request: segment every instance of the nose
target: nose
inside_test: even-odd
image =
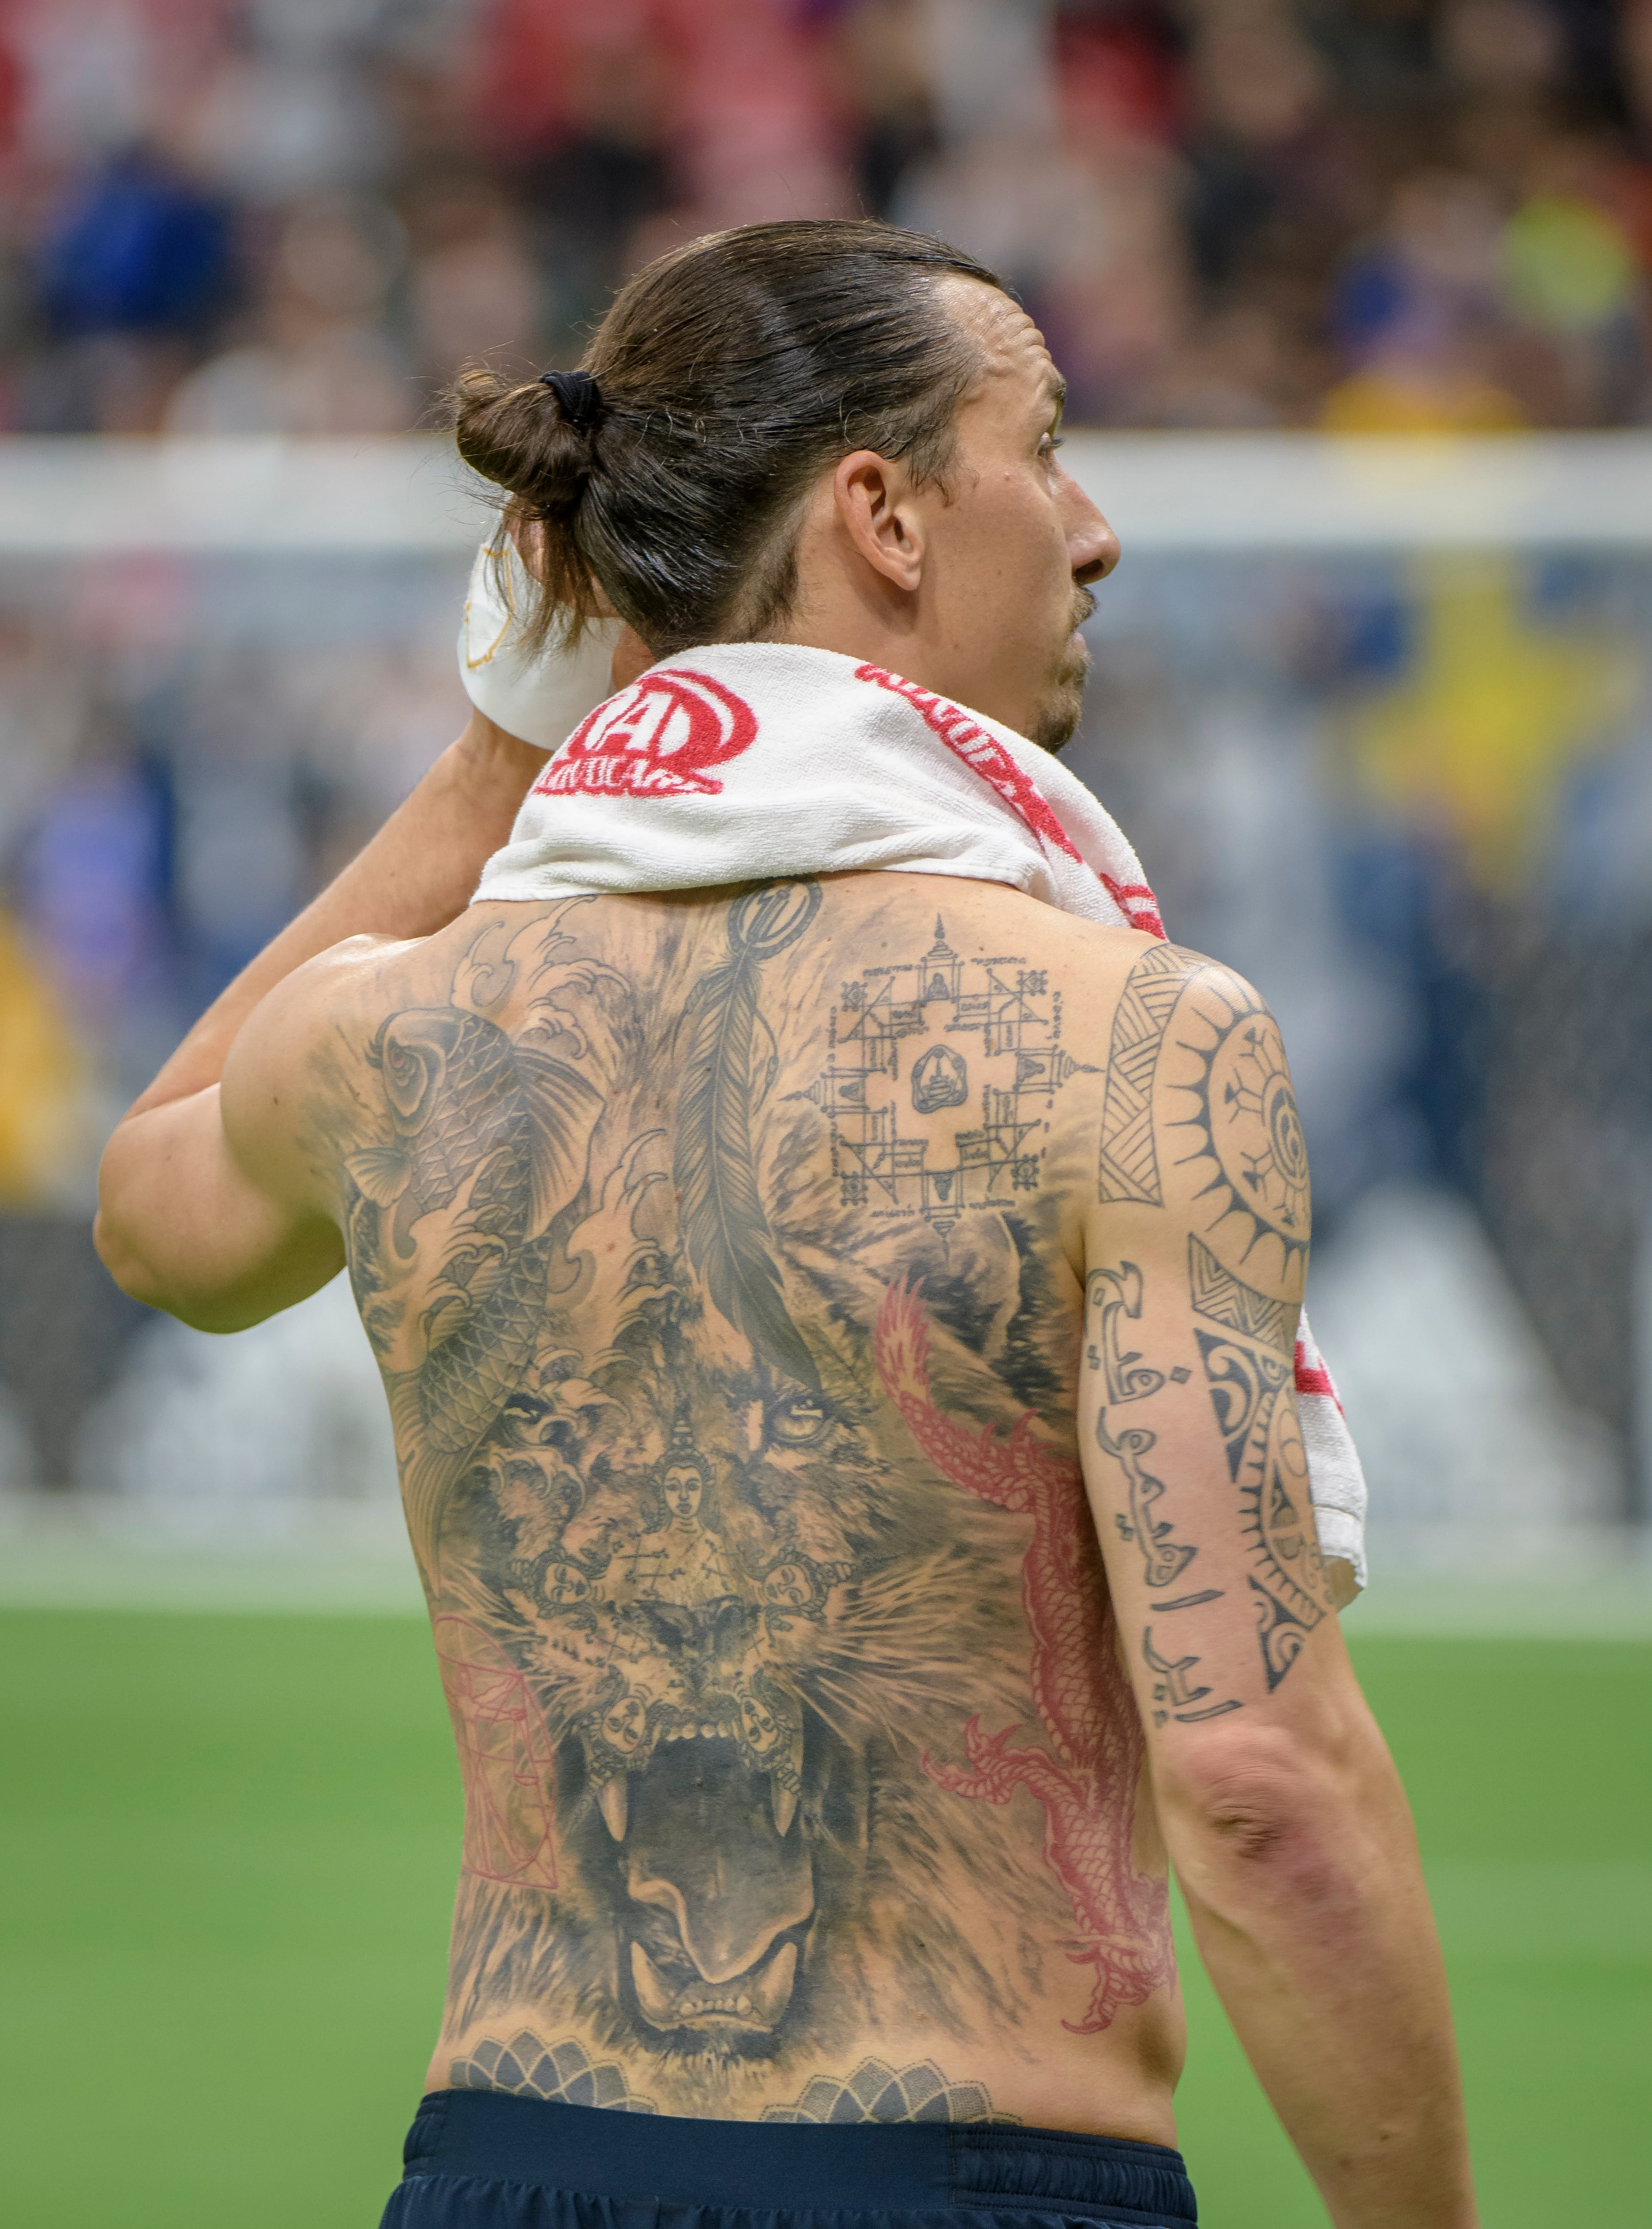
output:
[[[1104,515],[1069,473],[1062,472],[1062,514],[1073,580],[1080,585],[1088,587],[1107,577],[1115,568],[1122,553],[1119,540]]]

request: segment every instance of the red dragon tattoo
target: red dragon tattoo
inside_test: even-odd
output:
[[[1023,1603],[1032,1638],[1031,1684],[1045,1744],[1012,1747],[1025,1730],[1014,1725],[990,1736],[973,1715],[963,1731],[967,1768],[922,1757],[923,1770],[944,1789],[1002,1806],[1024,1787],[1045,1807],[1045,1858],[1066,1890],[1079,1936],[1069,1957],[1095,1970],[1085,2019],[1063,2024],[1076,2033],[1096,2033],[1175,1975],[1167,1879],[1140,1875],[1131,1860],[1134,1799],[1145,1751],[1141,1725],[1115,1645],[1115,1622],[1078,1465],[1032,1436],[1033,1417],[1024,1412],[1006,1437],[990,1425],[974,1431],[955,1423],[934,1404],[929,1377],[929,1329],[917,1288],[903,1282],[888,1288],[877,1320],[876,1356],[882,1383],[925,1455],[948,1481],[971,1494],[1032,1519],[1032,1538],[1022,1561]]]

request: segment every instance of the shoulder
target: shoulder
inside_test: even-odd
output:
[[[1090,1129],[1083,1144],[1092,1171],[1090,1217],[1115,1232],[1137,1221],[1140,1211],[1158,1210],[1278,1293],[1300,1296],[1312,1230],[1308,1159],[1280,1026],[1259,991],[1236,970],[1189,948],[1142,940],[1113,993],[1085,1023],[1082,1057],[1092,1074],[1082,1117]]]
[[[1059,1161],[1074,1198],[1113,1228],[1141,1210],[1170,1209],[1180,1221],[1217,1230],[1249,1256],[1263,1242],[1285,1285],[1298,1284],[1305,1269],[1310,1218],[1308,1162],[1289,1064],[1278,1025],[1261,992],[1237,970],[1196,950],[1134,933],[1080,925],[1063,944],[1064,1043],[1078,1088],[1064,1095]]]
[[[397,981],[416,967],[434,939],[403,940],[362,935],[342,941],[294,969],[268,992],[243,1025],[225,1063],[224,1090],[242,1097],[254,1082],[273,1082],[284,1076],[292,1085],[321,1047],[364,1028],[375,1012],[395,1003]]]
[[[1146,1055],[1161,1050],[1173,1016],[1183,1011],[1209,1015],[1218,1025],[1225,1017],[1267,1011],[1257,990],[1233,968],[1198,951],[1135,930],[1103,927],[1064,917],[1055,951],[1068,1011],[1069,1048],[1096,1073],[1107,1076],[1120,1059],[1138,1069]]]

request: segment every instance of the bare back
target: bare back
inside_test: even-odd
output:
[[[1131,1076],[1109,1073],[1121,988],[1147,941],[1074,922],[999,886],[884,874],[715,894],[475,908],[440,937],[391,951],[360,977],[310,1102],[341,1176],[351,1278],[391,1397],[405,1495],[465,1776],[466,1837],[434,2087],[476,2085],[665,2114],[799,2119],[993,2117],[1167,2141],[1183,2034],[1143,1737],[1078,1461],[1085,1279],[1101,1140],[1128,1157]]]

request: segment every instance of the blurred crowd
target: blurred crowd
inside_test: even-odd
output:
[[[35,1478],[56,1485],[76,1475],[84,1417],[120,1370],[128,1340],[145,1333],[148,1312],[124,1299],[100,1267],[90,1242],[96,1158],[112,1123],[217,992],[366,838],[463,726],[465,707],[453,648],[466,560],[388,553],[366,560],[234,553],[190,558],[157,554],[0,560],[0,1487]],[[331,1333],[296,1374],[276,1349],[280,1396],[293,1416],[307,1386],[329,1416],[337,1404],[324,1395]],[[344,1417],[342,1446],[360,1435],[360,1401]],[[188,1395],[196,1359],[185,1356],[181,1383]],[[129,1419],[122,1443],[147,1444]],[[242,1449],[235,1475],[253,1477]],[[182,1461],[173,1434],[164,1461]]]
[[[89,1152],[201,1010],[364,841],[465,723],[452,641],[462,591],[463,563],[383,557],[369,565],[241,556],[189,561],[153,557],[0,565],[0,1020],[8,1054],[0,1077],[0,1199],[83,1192]]]
[[[570,363],[627,271],[700,230],[775,215],[871,213],[941,233],[996,266],[1038,314],[1070,379],[1078,421],[1136,426],[1475,429],[1638,423],[1652,415],[1648,278],[1652,261],[1652,0],[5,0],[0,29],[0,426],[29,432],[379,433],[418,424],[465,357]]]

